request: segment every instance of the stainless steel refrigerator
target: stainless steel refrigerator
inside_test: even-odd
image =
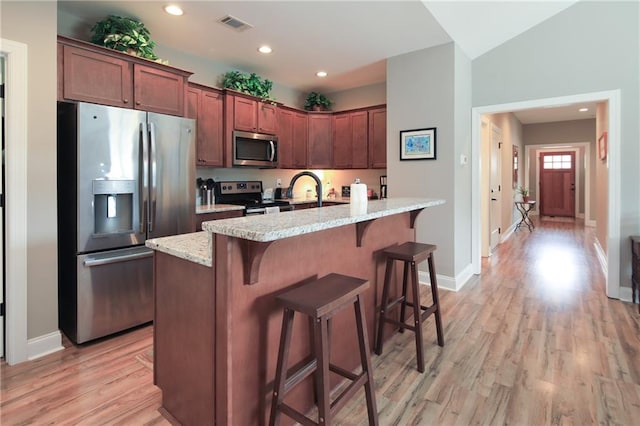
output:
[[[144,246],[146,239],[194,231],[195,181],[195,121],[185,118],[85,103],[62,103],[58,104],[57,168],[58,206],[59,321],[61,329],[74,342],[81,343],[152,321],[153,317],[152,251]]]

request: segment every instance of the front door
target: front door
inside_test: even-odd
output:
[[[550,216],[556,216],[575,217],[575,152],[548,152],[546,153],[541,153],[540,164],[540,198],[539,202],[541,215]]]

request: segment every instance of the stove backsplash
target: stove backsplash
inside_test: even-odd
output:
[[[264,189],[277,188],[277,182],[280,178],[282,188],[288,187],[291,178],[302,170],[274,169],[260,169],[216,168],[198,167],[195,175],[204,180],[211,179],[218,181],[245,180],[258,180],[262,181]],[[386,175],[386,169],[381,169],[332,170],[310,170],[321,179],[323,186],[323,196],[325,197],[332,187],[339,195],[342,186],[349,185],[357,178],[369,188],[374,190],[376,194],[380,194],[380,176]],[[311,178],[301,178],[296,184],[294,191],[294,198],[305,198],[307,190],[315,191],[315,184]]]

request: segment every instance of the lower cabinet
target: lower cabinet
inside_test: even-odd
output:
[[[202,230],[202,223],[204,222],[223,219],[238,217],[243,216],[243,210],[232,210],[230,211],[226,211],[210,213],[196,214],[195,217],[196,232]]]

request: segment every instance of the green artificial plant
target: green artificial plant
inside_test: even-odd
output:
[[[267,79],[263,79],[254,73],[249,74],[238,71],[229,71],[223,75],[222,86],[226,88],[249,94],[250,95],[258,97],[265,101],[273,100],[270,93],[273,85],[273,82]]]
[[[319,109],[324,110],[329,110],[332,104],[332,102],[325,95],[315,92],[311,92],[307,97],[304,105],[304,109],[307,110]]]
[[[115,50],[134,54],[145,59],[158,60],[158,57],[154,53],[155,42],[150,39],[150,33],[143,23],[131,18],[114,15],[109,15],[108,17],[96,23],[91,30],[92,34],[90,42]]]

